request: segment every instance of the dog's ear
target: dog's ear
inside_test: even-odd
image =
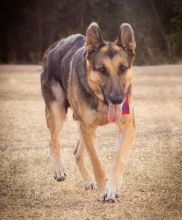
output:
[[[131,25],[127,23],[122,23],[124,24],[121,24],[119,32],[119,35],[116,41],[116,43],[117,45],[122,47],[128,54],[134,56],[135,54],[135,50],[136,46],[134,33],[133,29]]]
[[[86,37],[85,48],[87,56],[87,58],[89,58],[96,53],[97,53],[100,48],[105,45],[104,41],[101,34],[99,27],[97,23],[94,22],[90,24],[86,32]]]

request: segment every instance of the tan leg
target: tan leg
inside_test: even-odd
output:
[[[80,139],[77,144],[74,152],[75,157],[76,161],[77,164],[81,174],[86,184],[85,183],[85,187],[86,191],[88,189],[94,189],[96,188],[96,184],[94,182],[93,178],[89,172],[85,164],[84,156],[84,152],[85,146],[81,135],[80,134]],[[80,123],[78,126],[79,134],[80,132]]]
[[[57,181],[62,181],[64,180],[66,175],[64,169],[62,159],[60,144],[59,139],[59,135],[61,131],[63,126],[63,122],[65,121],[66,114],[65,112],[64,105],[56,101],[49,104],[49,107],[46,107],[46,113],[47,125],[49,129],[51,138],[49,146],[50,146],[50,152],[54,177]]]
[[[124,122],[124,124],[119,124],[119,142],[118,151],[115,159],[114,160],[113,166],[110,173],[109,177],[107,181],[106,186],[102,194],[101,200],[104,201],[112,202],[116,202],[118,197],[119,190],[123,174],[124,169],[126,162],[127,156],[131,147],[132,142],[135,134],[135,127],[133,119],[129,119]]]
[[[106,180],[106,173],[104,168],[99,159],[96,151],[94,146],[94,142],[95,130],[97,128],[89,127],[89,128],[81,124],[80,129],[81,137],[82,137],[86,148],[90,157],[93,168],[95,178],[98,186],[101,191],[104,188]]]

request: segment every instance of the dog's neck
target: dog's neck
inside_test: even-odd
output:
[[[93,91],[90,87],[88,83],[87,77],[86,60],[86,55],[85,51],[83,47],[81,47],[75,54],[74,56],[72,65],[75,65],[75,68],[72,68],[76,70],[75,76],[76,76],[79,86],[80,91],[81,89],[81,94],[86,98],[83,100],[86,100],[89,106],[94,109],[97,109],[99,104],[99,100]]]

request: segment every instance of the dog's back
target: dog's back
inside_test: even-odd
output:
[[[53,44],[49,47],[45,53],[43,61],[43,71],[41,77],[41,82],[42,86],[47,83],[49,83],[49,81],[53,79],[59,82],[61,86],[66,93],[67,89],[67,84],[70,68],[70,63],[72,58],[74,54],[79,48],[83,46],[85,42],[85,38],[84,36],[80,34],[75,34],[77,35],[72,35]]]

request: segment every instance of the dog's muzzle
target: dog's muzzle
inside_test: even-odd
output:
[[[124,94],[120,93],[121,94],[117,94],[113,92],[111,92],[109,96],[109,99],[111,103],[116,104],[121,104],[123,102],[124,98]]]

